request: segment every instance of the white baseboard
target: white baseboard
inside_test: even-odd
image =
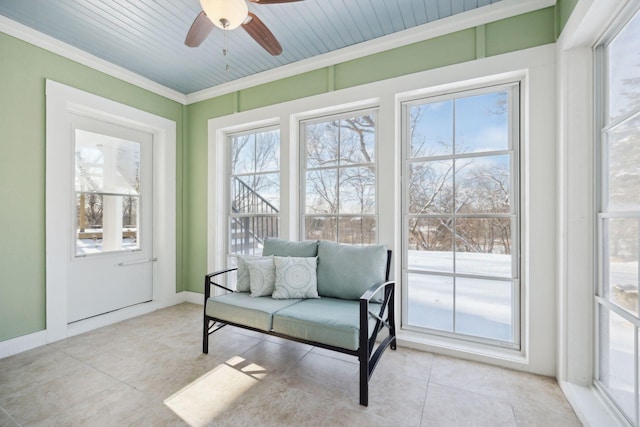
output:
[[[200,305],[204,305],[204,297],[202,293],[199,293],[190,291],[181,292],[183,293],[185,298],[185,302],[187,302]]]
[[[578,418],[583,425],[597,427],[603,426],[618,427],[630,427],[630,424],[604,399],[599,390],[592,386],[586,387],[564,381],[557,381],[561,389],[574,410]]]
[[[202,294],[190,292],[180,292],[161,302],[157,301],[148,302],[125,308],[67,325],[67,337],[73,336],[135,317],[153,312],[159,309],[165,308],[185,302],[191,302],[202,305],[203,301]],[[47,339],[47,331],[43,330],[38,332],[0,342],[0,359],[48,344]]]
[[[0,359],[16,354],[38,347],[42,346],[46,344],[46,331],[45,330],[30,334],[0,342]]]

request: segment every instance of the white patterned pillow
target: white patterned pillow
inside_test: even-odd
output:
[[[267,296],[273,294],[275,283],[275,269],[274,262],[272,257],[267,257],[257,260],[245,260],[245,263],[248,269],[250,278],[250,295],[253,297]]]
[[[304,298],[318,298],[316,270],[317,270],[317,257],[282,257],[274,256],[275,274],[275,290],[271,296],[275,299]]]
[[[264,257],[257,255],[238,255],[237,258],[237,271],[236,290],[239,292],[250,292],[250,277],[248,268],[245,261],[250,261],[264,259],[271,259],[271,257]]]

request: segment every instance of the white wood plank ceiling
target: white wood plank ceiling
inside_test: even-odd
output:
[[[256,14],[270,29],[283,47],[283,54],[274,57],[267,53],[241,28],[227,32],[228,57],[222,55],[225,39],[224,31],[216,28],[198,48],[190,48],[184,45],[185,36],[201,8],[198,0],[0,0],[0,14],[20,23],[181,93],[187,94],[370,40],[485,6],[501,0],[307,0],[284,4],[259,5],[249,2],[249,10]],[[231,71],[224,71],[228,62]]]

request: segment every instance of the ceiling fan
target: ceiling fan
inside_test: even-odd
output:
[[[259,44],[272,55],[276,56],[282,53],[282,47],[276,38],[261,20],[254,14],[248,11],[248,6],[245,0],[200,0],[203,11],[200,12],[194,21],[185,39],[185,44],[190,47],[197,47],[202,43],[216,26],[225,30],[231,30],[240,26]],[[247,0],[256,4],[271,4],[297,2],[302,0]]]

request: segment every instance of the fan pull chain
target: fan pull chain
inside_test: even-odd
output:
[[[225,22],[223,22],[224,28],[224,38],[223,55],[227,61],[225,68],[225,70],[228,74],[230,71],[230,67],[229,62],[227,57],[228,51],[228,35],[227,37],[229,23],[225,19]]]

